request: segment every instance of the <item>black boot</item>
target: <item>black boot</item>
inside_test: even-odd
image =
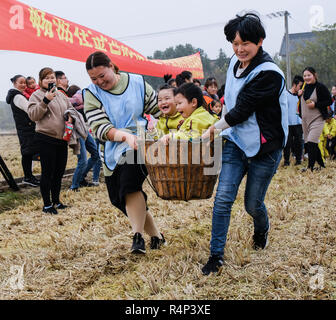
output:
[[[315,151],[316,155],[316,160],[320,166],[321,168],[325,168],[325,164],[322,157],[321,152],[318,146],[318,144],[314,144]]]
[[[312,142],[308,142],[306,145],[306,149],[308,153],[308,170],[309,168],[312,172],[314,170],[314,166],[316,161],[316,150],[314,145],[316,145],[316,146],[318,145]]]

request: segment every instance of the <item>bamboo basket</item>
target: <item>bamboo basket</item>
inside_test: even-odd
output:
[[[213,191],[218,177],[218,173],[210,175],[204,174],[206,168],[213,168],[213,158],[211,164],[211,157],[213,157],[214,150],[213,146],[206,148],[202,147],[202,143],[179,140],[172,141],[166,146],[159,142],[150,141],[146,141],[145,146],[145,163],[151,182],[151,186],[159,197],[165,200],[177,200],[186,201],[200,199],[208,199],[212,197]]]

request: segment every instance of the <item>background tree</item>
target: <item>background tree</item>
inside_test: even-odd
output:
[[[211,60],[208,56],[203,49],[194,47],[190,44],[183,45],[178,45],[174,48],[175,47],[170,47],[162,51],[156,50],[152,57],[147,57],[150,59],[159,59],[164,60],[177,58],[194,54],[200,52],[201,59],[203,66],[204,75],[205,79],[200,81],[204,84],[204,80],[209,77],[216,77],[218,82],[219,86],[225,82],[227,66],[229,60],[222,49],[220,49],[218,57],[216,60]],[[145,76],[146,81],[147,81],[156,89],[161,86],[164,82],[163,78],[159,78],[155,77]]]
[[[316,37],[315,42],[307,41],[304,46],[298,45],[296,51],[291,53],[291,65],[292,77],[297,74],[302,76],[302,71],[309,66],[314,68],[318,74],[319,81],[325,84],[329,89],[336,84],[336,24],[324,26],[324,31],[315,31]],[[285,73],[286,71],[286,63],[285,59],[281,59],[276,55],[275,61]]]

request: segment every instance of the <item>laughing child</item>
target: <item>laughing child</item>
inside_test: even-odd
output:
[[[161,140],[167,145],[170,139],[177,139],[190,140],[201,137],[202,134],[218,120],[213,117],[204,107],[204,102],[203,95],[201,89],[192,83],[187,83],[174,90],[176,109],[180,113],[184,120],[183,124],[176,133],[171,133],[164,136]]]
[[[158,95],[158,106],[162,114],[156,126],[157,134],[160,139],[163,136],[168,134],[172,130],[176,131],[182,124],[184,120],[180,113],[177,111],[175,102],[174,97],[174,87],[166,84],[160,88]]]

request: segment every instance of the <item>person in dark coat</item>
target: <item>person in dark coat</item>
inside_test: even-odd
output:
[[[303,72],[303,77],[306,85],[304,86],[303,90],[300,90],[298,94],[300,98],[299,109],[299,114],[302,119],[302,127],[304,136],[305,148],[308,153],[308,167],[301,170],[304,172],[308,170],[314,171],[326,167],[322,157],[318,144],[320,141],[320,137],[324,127],[325,121],[328,117],[328,109],[332,104],[332,99],[328,88],[323,84],[318,81],[316,70],[311,67],[307,67]],[[314,168],[315,162],[318,162],[320,168]]]
[[[27,99],[23,93],[26,88],[26,80],[24,76],[20,75],[16,75],[10,80],[13,84],[14,88],[9,90],[6,98],[6,102],[11,105],[13,116],[15,121],[16,127],[21,149],[22,159],[22,166],[24,173],[24,178],[23,183],[31,186],[36,187],[39,185],[39,180],[34,177],[32,170],[32,163],[33,159],[38,153],[36,144],[34,140],[35,136],[35,124],[29,117],[27,113],[28,103]]]

